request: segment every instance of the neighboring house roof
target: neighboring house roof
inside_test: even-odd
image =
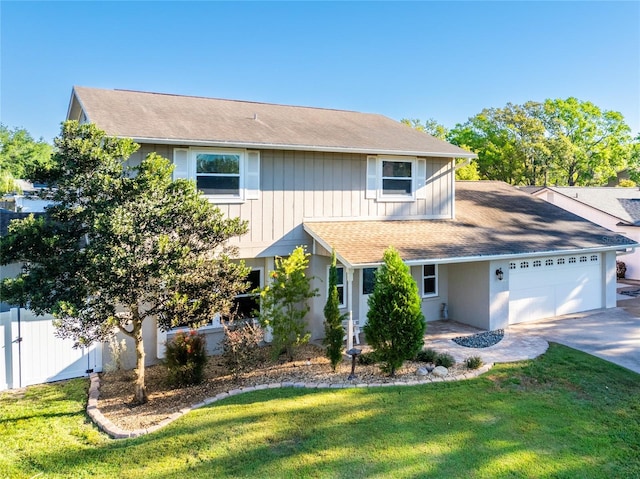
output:
[[[565,196],[579,202],[617,218],[629,225],[640,226],[640,191],[636,188],[606,187],[547,187],[546,189]]]
[[[395,246],[405,262],[456,262],[528,255],[560,254],[589,250],[598,251],[623,249],[634,246],[636,242],[605,229],[549,203],[501,182],[490,181],[456,182],[456,220],[400,220],[325,222],[304,222],[304,229],[327,250],[334,249],[341,262],[347,266],[377,264],[381,262],[384,250],[389,246]]]
[[[0,208],[0,236],[7,236],[8,232],[9,223],[14,219],[22,219],[28,217],[31,213],[16,212],[12,211],[2,208]]]
[[[73,91],[68,114],[69,119],[82,119],[83,111],[87,121],[92,122],[112,136],[133,138],[136,142],[274,149],[307,150],[318,151],[472,158],[476,155],[381,115],[348,111],[219,99],[133,91],[99,89],[75,86]]]

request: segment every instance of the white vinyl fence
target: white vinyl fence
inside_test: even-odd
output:
[[[0,391],[37,384],[85,376],[92,372],[102,372],[102,344],[93,344],[89,347],[74,349],[72,340],[57,338],[54,334],[55,329],[53,325],[51,316],[35,316],[30,310],[22,309],[18,315],[18,308],[13,308],[8,312],[0,313]],[[18,341],[19,336],[22,340]]]

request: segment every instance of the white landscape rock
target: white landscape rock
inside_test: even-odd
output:
[[[419,376],[426,376],[428,373],[427,369],[423,367],[419,367],[418,369],[417,367],[416,374]]]
[[[446,367],[442,366],[438,366],[433,370],[432,374],[439,377],[443,377],[448,375],[448,370]]]

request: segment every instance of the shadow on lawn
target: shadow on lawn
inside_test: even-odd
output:
[[[640,389],[637,376],[621,368],[555,344],[546,355],[537,360],[499,366],[476,380],[405,387],[333,390],[282,389],[258,391],[230,398],[193,412],[155,434],[134,439],[109,443],[106,447],[63,452],[34,459],[51,465],[52,471],[78,476],[92,470],[91,477],[107,476],[164,478],[177,477],[416,477],[492,477],[504,475],[534,477],[629,477],[640,473],[637,451],[640,446]]]

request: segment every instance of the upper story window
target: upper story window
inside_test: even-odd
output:
[[[260,151],[237,149],[197,148],[175,148],[174,153],[174,178],[182,178],[195,180],[198,188],[210,201],[217,203],[236,203],[258,198],[260,187]]]
[[[431,264],[423,265],[423,270],[422,274],[423,280],[423,297],[428,297],[437,296],[437,265]]]
[[[405,202],[426,198],[426,160],[413,157],[402,157],[368,156],[366,167],[366,185],[365,198],[386,202]]]
[[[414,181],[412,175],[413,163],[409,161],[382,160],[382,196],[405,196],[412,197],[413,193],[413,185]]]
[[[224,196],[235,198],[240,198],[240,177],[242,158],[241,153],[230,154],[216,153],[196,152],[196,180],[198,189],[202,191],[205,195]]]

